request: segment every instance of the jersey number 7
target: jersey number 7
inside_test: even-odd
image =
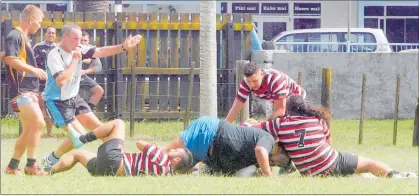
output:
[[[293,133],[300,136],[300,138],[298,143],[298,147],[304,147],[304,139],[306,134],[306,130],[304,129],[298,129],[300,130],[295,130],[295,133]]]

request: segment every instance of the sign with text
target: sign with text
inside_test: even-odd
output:
[[[232,13],[255,13],[259,14],[259,8],[260,4],[258,3],[232,3]]]
[[[288,3],[262,3],[261,8],[261,13],[281,14],[288,14]]]
[[[227,2],[221,2],[221,13],[227,13]]]
[[[319,3],[294,3],[294,15],[321,15],[321,4]]]

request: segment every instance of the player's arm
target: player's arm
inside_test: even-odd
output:
[[[246,83],[244,80],[240,83],[240,86],[237,92],[235,99],[231,108],[229,111],[227,116],[225,120],[231,123],[234,121],[237,115],[243,107],[245,102],[246,102],[250,93],[250,88]]]
[[[142,152],[144,152],[145,147],[150,143],[140,140],[136,142],[136,147]]]
[[[56,81],[57,85],[61,87],[62,86],[66,84],[71,78],[73,74],[73,73],[76,69],[78,63],[81,59],[81,53],[79,49],[76,49],[73,54],[71,63],[64,69],[63,66],[59,66],[63,64],[63,61],[60,62],[58,59],[49,54],[47,59],[48,63],[48,69],[53,70],[52,73]],[[53,69],[55,68],[59,69],[57,70]]]
[[[271,119],[278,116],[283,116],[285,115],[286,107],[286,99],[285,97],[277,99],[273,103],[274,109],[272,113],[266,120]]]
[[[184,148],[185,146],[184,142],[180,136],[177,136],[174,140],[162,148],[163,152],[167,152],[171,149],[180,148]]]
[[[269,164],[269,154],[265,147],[257,145],[255,148],[255,153],[258,164],[262,171],[264,176],[271,176],[272,172],[271,168]]]
[[[124,51],[124,49],[128,50],[134,47],[141,41],[142,37],[141,35],[132,36],[130,35],[124,42],[123,44],[118,45],[108,46],[97,48],[96,47],[95,51],[93,55],[93,58],[98,58],[110,56],[120,53]]]
[[[231,108],[229,111],[227,116],[225,120],[231,123],[233,122],[240,111],[243,107],[244,106],[244,102],[241,101],[237,98],[236,97]]]
[[[12,36],[8,37],[7,36],[5,43],[6,47],[3,59],[5,63],[9,65],[12,68],[22,72],[28,72],[33,74],[39,78],[39,79],[44,80],[46,79],[46,72],[43,70],[32,66],[25,63],[21,60],[18,57],[20,50],[21,44],[20,46],[19,37]]]
[[[0,54],[0,61],[2,61],[4,59],[5,55],[5,51],[2,51]]]

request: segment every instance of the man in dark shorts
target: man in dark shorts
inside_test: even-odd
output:
[[[66,171],[72,168],[79,162],[85,167],[92,176],[137,176],[142,175],[165,176],[169,176],[176,172],[183,173],[193,162],[192,154],[186,148],[178,148],[165,153],[156,146],[143,141],[137,141],[136,146],[142,152],[136,152],[130,153],[124,152],[125,128],[125,124],[122,120],[116,119],[100,126],[87,134],[78,136],[78,142],[82,143],[86,143],[100,139],[104,142],[98,149],[97,154],[84,150],[79,149],[71,152],[65,156],[56,164],[52,168],[49,173],[53,174]]]
[[[195,163],[201,161],[208,165],[210,169],[216,173],[228,175],[233,175],[242,169],[257,164],[261,169],[264,176],[270,176],[272,172],[270,166],[276,166],[280,165],[284,162],[288,162],[288,160],[279,160],[275,162],[269,160],[269,157],[278,153],[278,147],[272,135],[260,129],[249,127],[238,126],[214,117],[205,116],[197,119],[184,131],[174,140],[162,149],[165,151],[175,148],[186,147],[193,154]]]
[[[18,138],[14,147],[12,157],[9,163],[5,169],[5,173],[11,175],[21,175],[19,168],[20,161],[26,150],[27,158],[27,163],[24,172],[27,175],[44,175],[45,173],[38,166],[36,159],[36,154],[40,141],[42,130],[45,124],[40,103],[39,88],[39,80],[45,80],[47,75],[43,69],[38,68],[30,41],[28,36],[36,33],[41,26],[44,15],[42,11],[37,7],[33,5],[27,5],[22,12],[19,25],[9,33],[5,40],[5,54],[4,61],[9,71],[8,78],[10,102],[14,111],[18,113],[19,119],[22,125],[22,133]]]
[[[96,112],[96,106],[99,102],[104,92],[103,88],[94,80],[90,77],[86,75],[88,74],[92,74],[100,71],[102,68],[101,60],[98,58],[94,58],[96,59],[84,59],[83,62],[83,67],[81,73],[82,77],[81,75],[80,87],[81,89],[90,93],[91,93],[90,97],[88,98],[87,102],[90,107],[92,111]],[[90,40],[89,35],[86,31],[82,31],[82,38],[80,44],[89,47],[93,47],[95,46],[89,44]]]
[[[80,98],[79,93],[82,64],[83,59],[106,57],[125,51],[136,46],[142,40],[140,35],[128,37],[122,44],[97,48],[84,47],[80,45],[81,35],[81,31],[80,27],[73,23],[68,23],[63,26],[63,36],[61,41],[54,49],[49,52],[47,60],[47,71],[48,77],[45,90],[42,95],[45,102],[46,111],[56,126],[65,130],[70,134],[70,138],[66,138],[62,145],[56,150],[43,159],[46,170],[56,163],[61,156],[73,149],[73,145],[76,148],[81,147],[72,142],[75,140],[74,135],[78,133],[85,133],[83,125],[90,130],[97,128],[101,123],[84,100]]]

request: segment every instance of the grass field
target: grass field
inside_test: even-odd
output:
[[[91,177],[83,167],[79,165],[67,172],[52,176],[36,177],[17,177],[3,175],[3,171],[10,159],[17,132],[17,121],[4,118],[1,123],[1,194],[418,194],[418,179],[405,179],[401,180],[383,179],[368,179],[355,175],[350,177],[314,178],[300,177],[298,173],[280,177],[276,176],[267,178],[261,177],[245,178],[202,176],[197,177],[190,175],[168,177]],[[364,144],[357,145],[359,121],[355,120],[333,120],[331,128],[333,145],[338,151],[348,152],[382,161],[388,164],[397,170],[418,172],[418,147],[412,147],[413,120],[399,120],[399,128],[397,146],[392,146],[392,134],[393,120],[387,120],[381,121],[369,120],[365,122],[364,135]],[[176,136],[183,129],[183,122],[140,122],[135,125],[135,134],[133,138],[128,138],[126,142],[127,151],[135,151],[135,141],[139,138],[164,144]],[[54,129],[54,134],[59,138],[44,138],[41,143],[38,155],[39,160],[60,144],[64,132]],[[97,141],[82,147],[95,152],[100,143]],[[26,162],[25,157],[21,164],[21,170]],[[127,125],[127,137],[129,136],[128,123]]]

